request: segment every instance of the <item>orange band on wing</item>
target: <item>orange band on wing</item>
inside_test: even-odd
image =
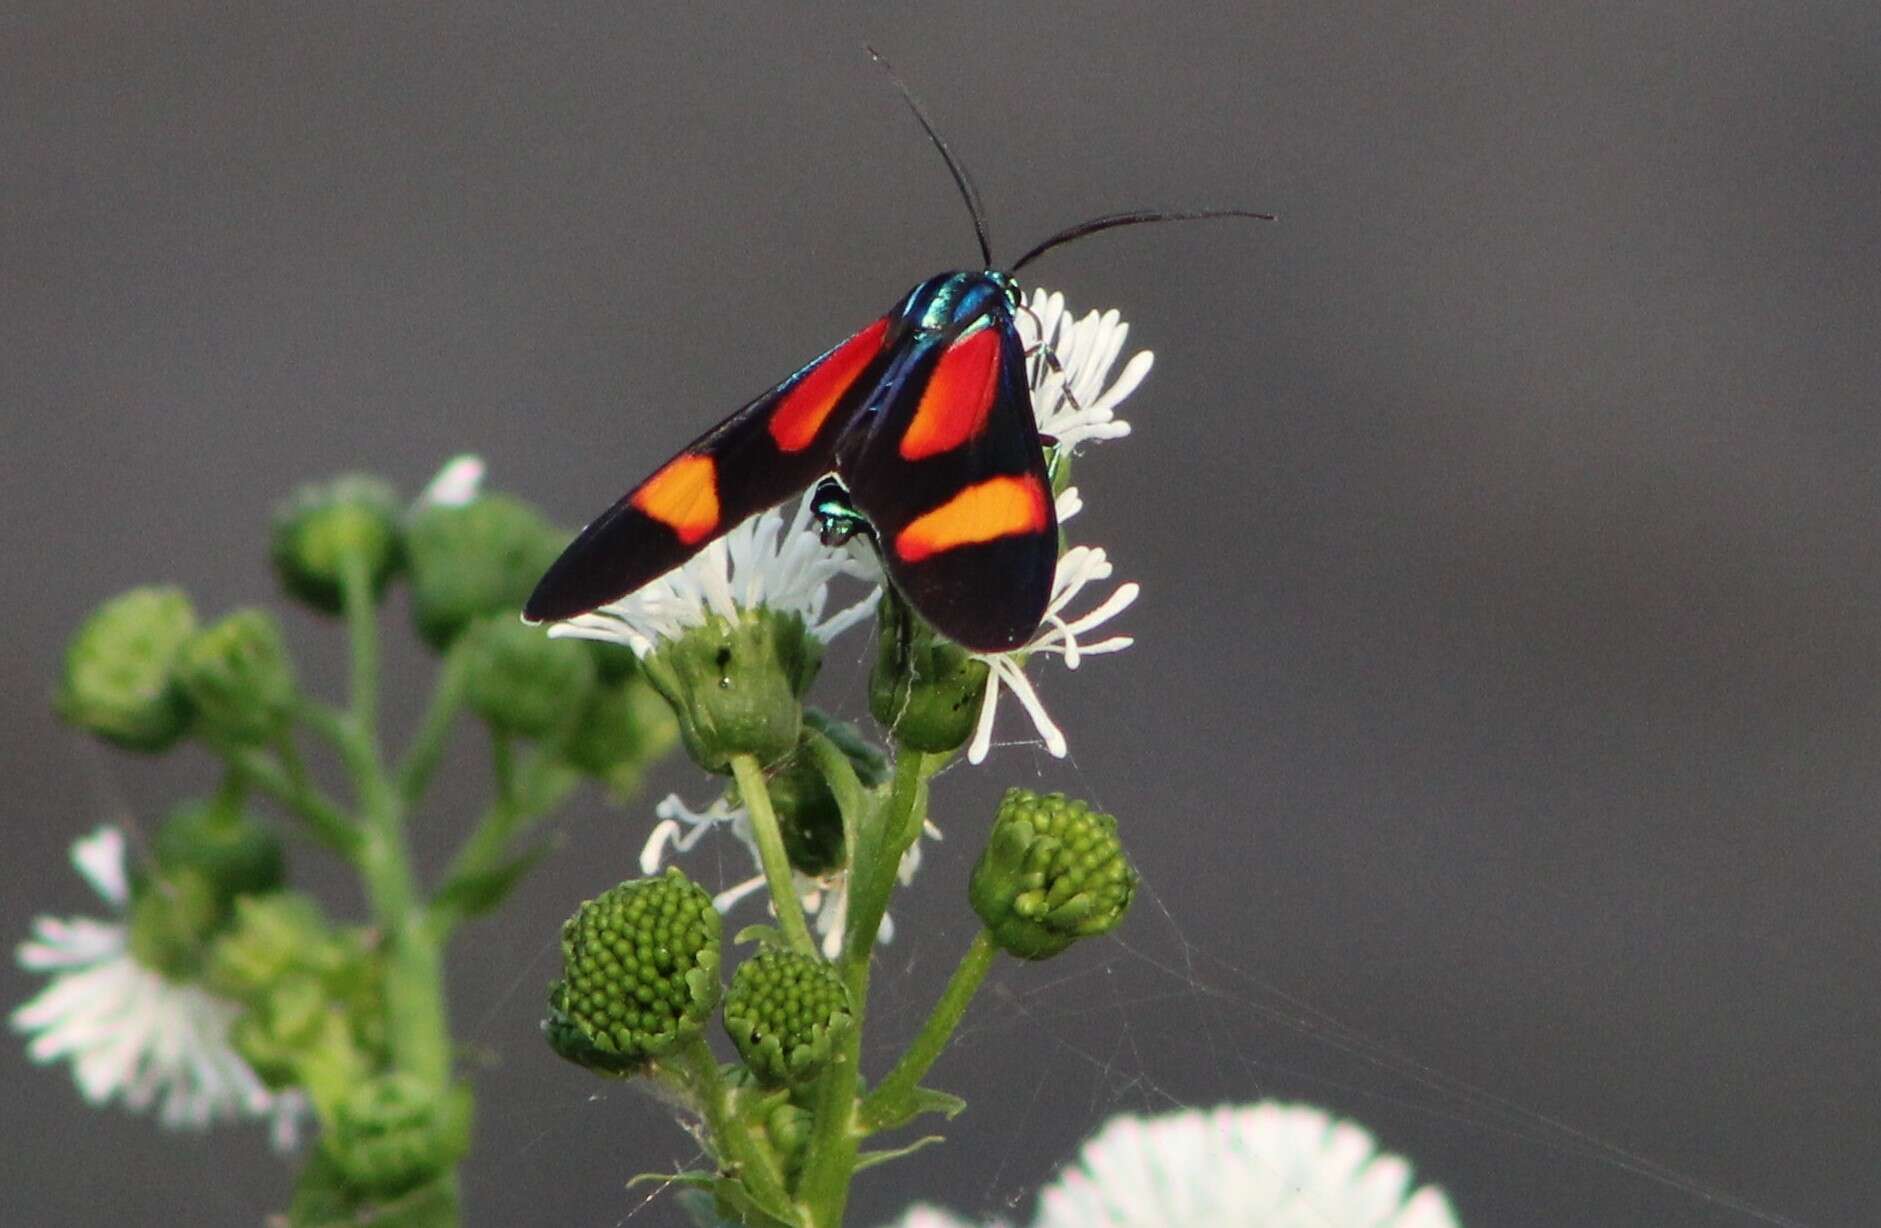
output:
[[[903,562],[913,564],[939,552],[1011,536],[1042,532],[1048,524],[1049,503],[1041,481],[1032,475],[994,477],[963,489],[946,502],[912,521],[895,539],[895,552]]]
[[[718,527],[720,512],[716,486],[716,464],[710,456],[683,453],[671,461],[644,482],[630,499],[632,506],[671,529],[683,544],[692,545],[712,535]]]
[[[887,328],[887,320],[882,318],[831,352],[782,397],[774,409],[768,425],[769,432],[779,448],[786,453],[798,452],[810,445],[843,395],[880,350]]]
[[[950,451],[981,432],[996,397],[1001,335],[995,327],[985,327],[956,342],[942,355],[929,379],[913,417],[899,444],[900,455],[906,460],[917,460]]]

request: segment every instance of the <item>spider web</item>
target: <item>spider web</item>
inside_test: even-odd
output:
[[[1373,1127],[1366,1110],[1426,1124],[1479,1151],[1485,1143],[1573,1161],[1663,1187],[1671,1199],[1708,1206],[1718,1223],[1757,1223],[1802,1228],[1802,1222],[1761,1207],[1622,1145],[1452,1075],[1347,1024],[1220,949],[1228,944],[1191,934],[1176,890],[1146,877],[1130,918],[1115,934],[1044,964],[998,963],[927,1083],[964,1094],[975,1109],[954,1122],[918,1121],[906,1137],[941,1132],[951,1145],[859,1179],[849,1222],[885,1224],[907,1203],[906,1182],[934,1188],[922,1165],[939,1168],[940,1192],[927,1197],[966,1217],[1025,1224],[1038,1186],[1075,1160],[1085,1137],[1115,1113],[1153,1114],[1271,1097],[1315,1100]],[[864,1054],[864,1071],[880,1076],[915,1033],[973,928],[957,890],[978,851],[962,820],[890,907],[904,922],[895,943],[878,949]],[[602,1083],[584,1095],[588,1112],[571,1112],[566,1093],[544,1093],[506,1116],[507,1168],[527,1170],[541,1153],[586,1150],[588,1172],[609,1163],[619,1175],[700,1168],[709,1162],[699,1140],[660,1121],[672,1114],[635,1082]],[[557,943],[551,936],[471,1022],[469,1035],[484,1039],[555,971]],[[605,1180],[590,1196],[617,1195],[605,1224],[690,1224],[666,1183],[650,1182],[625,1191]],[[749,854],[725,832],[686,855],[685,869],[710,890],[750,876]],[[614,1161],[616,1132],[654,1141],[633,1160]],[[728,934],[764,915],[755,897],[728,916]],[[624,848],[644,833],[615,814],[607,820]],[[1417,1152],[1400,1135],[1378,1130],[1380,1152]],[[961,812],[942,795],[958,763],[936,777],[937,812]],[[1006,1055],[975,1088],[975,1057]],[[1068,766],[1097,807],[1097,786],[1073,759]],[[1425,1166],[1413,1183],[1443,1182],[1443,1172]],[[1308,1206],[1309,1222],[1346,1222]],[[1195,1070],[1218,1072],[1212,1086],[1197,1086]],[[1034,773],[1063,769],[1039,753]],[[1458,1204],[1461,1222],[1474,1223],[1467,1204]],[[1007,754],[1036,742],[1004,742]],[[651,812],[643,797],[631,814]]]

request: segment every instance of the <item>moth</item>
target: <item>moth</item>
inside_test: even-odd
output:
[[[1003,651],[1025,644],[1037,629],[1050,597],[1060,540],[1045,449],[1032,409],[1026,347],[1015,320],[1026,311],[1015,272],[1058,245],[1104,230],[1149,222],[1231,217],[1271,220],[1271,215],[1236,209],[1127,211],[1083,221],[1043,240],[1003,270],[995,265],[977,191],[914,97],[873,50],[945,161],[973,218],[984,267],[936,274],[913,287],[882,315],[695,439],[588,525],[544,575],[524,608],[529,621],[563,621],[617,600],[682,563],[739,522],[831,476],[875,543],[890,582],[934,629],[972,650]],[[825,521],[826,529],[846,536],[854,527]]]

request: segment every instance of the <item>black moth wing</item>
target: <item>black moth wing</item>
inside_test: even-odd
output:
[[[1023,343],[1003,302],[950,332],[916,335],[903,344],[907,352],[884,379],[871,412],[838,444],[837,467],[855,505],[873,524],[889,578],[923,618],[951,639],[979,651],[1005,651],[1022,645],[1035,633],[1050,599],[1058,553],[1058,528],[1045,458],[1031,402]],[[993,369],[986,383],[979,380],[977,350],[990,349]]]
[[[902,321],[891,312],[816,359],[703,434],[586,526],[544,574],[524,607],[524,618],[533,622],[556,621],[586,613],[634,591],[682,563],[739,522],[786,499],[832,469],[836,444],[889,366]]]

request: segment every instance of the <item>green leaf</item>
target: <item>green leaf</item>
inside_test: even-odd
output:
[[[960,1097],[934,1089],[917,1087],[906,1096],[876,1108],[872,1105],[865,1117],[871,1134],[896,1129],[925,1113],[939,1113],[951,1121],[967,1108],[967,1102]]]
[[[864,1152],[859,1155],[853,1171],[858,1173],[869,1168],[909,1155],[930,1145],[945,1141],[940,1135],[929,1135],[916,1140],[905,1146],[895,1149]]]
[[[528,873],[550,851],[550,843],[546,841],[487,871],[457,874],[441,887],[433,901],[433,909],[457,917],[479,916],[496,908]]]
[[[775,926],[763,924],[753,924],[742,929],[735,934],[732,940],[734,945],[742,945],[755,942],[762,948],[789,949],[789,943],[781,931]]]

